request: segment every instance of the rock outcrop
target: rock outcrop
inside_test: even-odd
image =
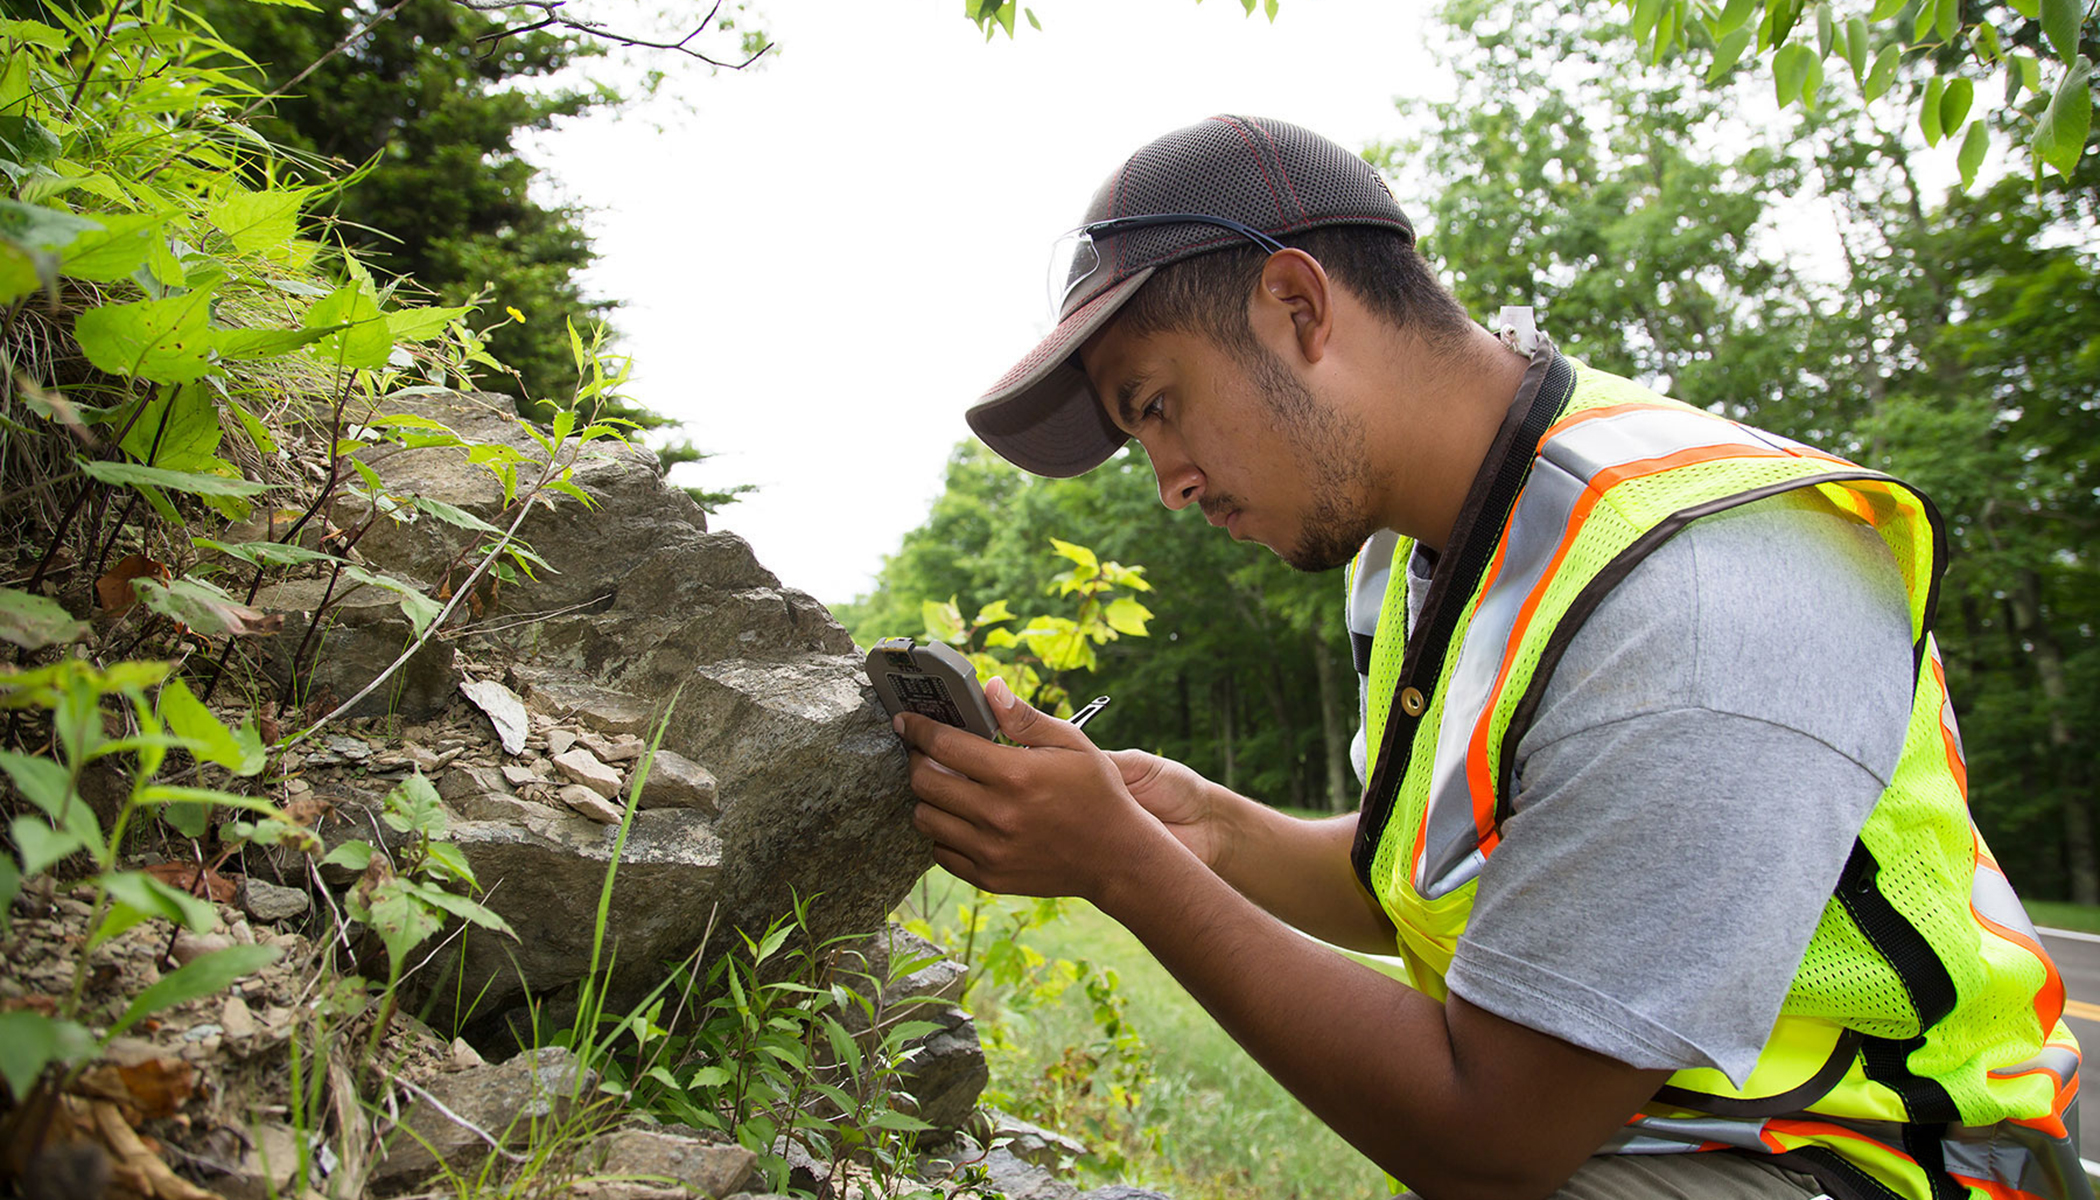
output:
[[[714,928],[716,952],[735,944],[729,929],[761,930],[807,897],[817,938],[876,928],[930,861],[930,849],[911,827],[905,758],[874,698],[850,638],[815,599],[778,581],[734,534],[709,530],[699,507],[660,479],[653,456],[610,440],[583,446],[570,480],[592,499],[535,505],[518,532],[545,564],[532,582],[476,591],[474,632],[449,642],[484,701],[488,682],[502,682],[531,711],[536,740],[470,773],[462,762],[446,768],[439,788],[455,818],[450,830],[517,942],[472,928],[439,974],[487,1014],[569,988],[588,966],[599,891],[619,832],[604,810],[563,802],[562,784],[586,789],[610,806],[624,805],[642,736],[666,713],[664,777],[651,783],[627,833],[607,922],[605,960],[617,962],[613,1001],[634,999]],[[391,492],[448,504],[492,525],[509,526],[496,477],[451,447],[374,453],[369,462]],[[409,521],[382,516],[357,547],[380,570],[456,588],[489,535],[423,515]],[[543,452],[507,415],[507,398],[428,392],[381,405],[441,422],[470,440],[506,443],[533,457]],[[348,497],[332,513],[337,526],[354,528],[368,513]],[[349,656],[355,628],[329,631]],[[398,631],[386,626],[379,639],[399,653]]]

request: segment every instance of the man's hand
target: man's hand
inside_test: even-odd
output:
[[[935,842],[935,860],[959,878],[987,890],[1009,894],[1082,896],[1100,905],[1111,890],[1164,848],[1176,853],[1162,826],[1133,797],[1117,764],[1069,723],[1044,714],[1014,697],[1003,681],[994,679],[985,690],[1003,734],[1017,744],[1005,747],[915,714],[901,714],[893,724],[910,751],[911,785],[923,802],[914,811],[914,825]]]
[[[1226,843],[1223,833],[1216,825],[1216,795],[1212,784],[1189,766],[1139,749],[1106,751],[1107,757],[1116,765],[1124,785],[1135,800],[1205,864],[1216,871]]]

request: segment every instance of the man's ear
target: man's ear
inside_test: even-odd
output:
[[[1300,248],[1287,248],[1271,255],[1265,262],[1254,300],[1254,311],[1250,314],[1258,337],[1265,334],[1294,341],[1298,353],[1306,363],[1316,363],[1324,357],[1333,328],[1332,283],[1319,262]]]

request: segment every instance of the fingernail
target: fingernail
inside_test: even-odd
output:
[[[987,684],[985,690],[988,699],[996,707],[1002,710],[1012,708],[1015,698],[1003,678],[994,676]]]
[[[892,724],[893,733],[900,735],[902,734],[904,725],[902,715],[900,714],[893,717]]]

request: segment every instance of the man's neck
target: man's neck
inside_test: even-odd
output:
[[[1445,548],[1469,492],[1530,362],[1502,344],[1490,333],[1476,326],[1460,341],[1434,350],[1414,334],[1396,330],[1384,357],[1380,403],[1373,405],[1370,427],[1374,477],[1384,482],[1377,509],[1390,527],[1436,552]]]

